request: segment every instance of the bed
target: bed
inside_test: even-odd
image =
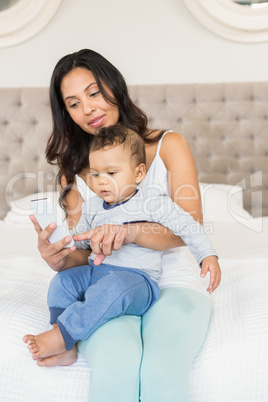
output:
[[[268,83],[231,83],[227,84],[201,84],[134,86],[130,87],[132,98],[147,112],[151,127],[170,128],[181,133],[187,138],[196,160],[202,194],[205,220],[204,227],[218,252],[223,275],[221,285],[211,297],[212,315],[204,343],[192,366],[191,373],[191,402],[268,402],[268,179]],[[44,193],[55,201],[57,197],[55,186],[56,167],[47,164],[44,157],[44,148],[51,129],[51,120],[47,88],[2,88],[0,92],[0,188],[0,231],[1,235],[0,250],[0,401],[32,402],[87,401],[90,384],[90,367],[79,354],[77,363],[68,367],[41,368],[36,365],[22,339],[23,334],[43,332],[50,328],[46,297],[49,282],[54,274],[40,257],[36,247],[36,234],[28,219],[28,201],[37,193]],[[193,269],[197,269],[193,261]]]

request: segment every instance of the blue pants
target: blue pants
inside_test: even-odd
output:
[[[79,340],[84,340],[90,336],[101,326],[111,319],[125,314],[130,315],[141,316],[155,303],[159,296],[159,289],[157,283],[150,279],[146,274],[139,270],[101,264],[100,266],[95,266],[92,261],[89,265],[81,266],[61,271],[55,275],[51,282],[48,293],[48,304],[50,312],[50,324],[57,323],[64,339],[67,350],[71,350],[75,343]]]

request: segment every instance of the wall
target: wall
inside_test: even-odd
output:
[[[267,81],[268,75],[268,42],[260,44],[242,44],[229,41],[209,32],[192,17],[181,0],[75,0],[64,0],[53,19],[41,32],[31,39],[21,44],[0,50],[0,87],[19,86],[48,86],[54,64],[65,54],[87,47],[98,51],[115,64],[123,74],[129,84],[213,82],[256,81]]]

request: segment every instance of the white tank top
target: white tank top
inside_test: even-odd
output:
[[[162,264],[163,268],[163,274],[159,283],[160,288],[173,287],[182,287],[192,289],[201,292],[209,297],[209,295],[206,291],[204,286],[201,282],[200,273],[200,269],[191,256],[190,252],[187,247],[179,247],[170,249],[163,252]],[[161,146],[162,140],[166,133],[170,132],[171,130],[165,132],[159,141],[156,154],[146,175],[145,179],[141,182],[140,187],[156,186],[161,189],[162,193],[169,196],[167,176],[167,170],[159,154]],[[95,195],[95,193],[87,186],[85,182],[80,176],[76,175],[76,183],[79,191],[83,199],[85,200]]]

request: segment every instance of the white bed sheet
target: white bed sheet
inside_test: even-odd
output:
[[[46,303],[46,296],[49,283],[54,274],[40,257],[37,247],[37,237],[32,225],[11,225],[0,221],[1,240],[0,249],[0,320],[1,324],[0,337],[0,402],[14,401],[23,402],[52,402],[65,401],[70,402],[87,401],[90,382],[90,368],[81,356],[74,365],[67,367],[42,368],[38,367],[31,357],[27,347],[22,341],[22,337],[27,333],[39,333],[50,329],[49,320],[49,315]]]
[[[213,223],[213,233],[209,234],[219,254],[223,274],[221,285],[211,297],[212,313],[209,329],[202,348],[191,369],[191,392],[192,402],[261,402],[268,401],[268,226],[268,217],[262,220],[262,226],[255,220],[255,229],[249,228],[236,222],[223,222]],[[90,384],[90,368],[80,355],[76,364],[68,367],[40,368],[32,359],[27,347],[22,341],[22,336],[27,333],[39,333],[48,329],[49,316],[46,304],[46,296],[48,285],[53,273],[41,259],[36,248],[37,238],[32,225],[13,225],[0,221],[1,240],[0,245],[0,318],[1,325],[0,338],[0,401],[39,402],[77,401],[84,402],[88,401],[88,392]]]

